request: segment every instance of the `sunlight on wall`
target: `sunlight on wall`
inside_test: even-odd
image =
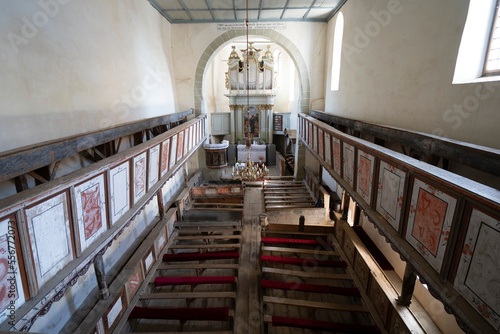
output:
[[[340,68],[341,64],[341,56],[343,33],[344,25],[344,21],[343,14],[339,11],[336,22],[334,35],[333,50],[332,61],[331,84],[331,90],[335,91],[339,90]]]

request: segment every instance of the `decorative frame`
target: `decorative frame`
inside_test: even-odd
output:
[[[193,134],[195,127],[196,126],[192,125],[189,128],[189,151],[195,146],[194,143],[194,136]]]
[[[500,331],[500,305],[498,301],[500,294],[500,287],[497,280],[500,276],[500,268],[498,255],[500,242],[500,218],[491,216],[483,212],[476,208],[469,208],[470,214],[462,247],[460,260],[454,282],[454,288],[498,331]]]
[[[332,166],[335,172],[340,176],[341,174],[342,159],[341,158],[341,143],[340,139],[333,136],[332,137],[332,150],[333,154],[332,156],[333,164]]]
[[[411,196],[410,211],[408,215],[406,234],[406,239],[424,258],[437,272],[440,272],[457,202],[457,199],[446,193],[414,177]]]
[[[124,297],[125,288],[122,288],[109,307],[104,313],[102,318],[105,334],[111,333],[115,326],[116,326],[127,307],[127,301],[125,295]]]
[[[139,287],[142,283],[144,281],[144,277],[143,268],[141,263],[138,263],[129,278],[127,280],[125,287],[127,298],[128,303],[130,303],[132,299],[135,295]]]
[[[315,125],[313,125],[313,144],[312,146],[315,152],[318,153],[318,127]]]
[[[328,166],[332,166],[332,153],[331,149],[332,145],[331,138],[332,138],[330,134],[329,133],[325,131],[324,159]]]
[[[185,142],[184,139],[185,130],[178,132],[177,152],[177,161],[179,161],[183,156],[183,154],[184,150],[183,150]]]
[[[94,329],[93,333],[96,334],[105,334],[103,320],[104,319],[100,318],[97,323]]]
[[[322,160],[325,160],[324,147],[324,130],[320,128],[318,130],[318,148],[319,152],[318,152]]]
[[[189,147],[189,139],[190,127],[189,127],[187,128],[186,128],[185,132],[184,149],[184,154],[182,155],[186,155],[188,153]]]
[[[170,149],[170,143],[171,137],[169,137],[161,143],[161,159],[160,172],[160,176],[162,176],[166,174],[170,167],[169,163]]]
[[[354,187],[354,183],[355,153],[355,147],[351,145],[344,142],[343,145],[343,178],[352,186],[350,187]]]
[[[154,242],[154,246],[155,254],[159,255],[165,246],[168,240],[167,230],[165,226],[164,228],[162,228],[155,240]]]
[[[357,171],[356,178],[357,176],[356,189],[357,193],[361,195],[361,196],[368,205],[371,205],[372,192],[375,166],[375,157],[359,149],[357,151]]]
[[[259,126],[261,122],[260,117],[260,113],[257,107],[252,105],[253,106],[249,106],[249,110],[247,113],[247,109],[246,107],[243,111],[244,116],[243,119],[243,124],[244,134],[246,134],[246,130],[247,124],[248,123],[250,133],[252,138],[260,137],[260,126]]]
[[[154,246],[155,245],[152,245],[144,257],[143,257],[141,262],[143,266],[143,269],[144,275],[147,275],[149,271],[153,265],[156,259],[155,255]]]
[[[110,175],[109,179],[110,185],[110,201],[111,221],[114,225],[121,217],[130,207],[130,166],[129,161],[127,161],[115,167],[110,169]]]
[[[404,193],[406,177],[406,173],[398,168],[384,161],[380,160],[377,192],[376,211],[382,215],[391,225],[396,231],[400,232],[400,227],[402,211]]]
[[[133,185],[132,189],[133,197],[133,204],[137,203],[137,202],[146,192],[147,184],[146,186],[147,164],[147,150],[132,158],[132,165]]]
[[[0,269],[0,297],[0,321],[5,321],[10,314],[9,305],[13,305],[14,309],[18,309],[29,298],[29,294],[26,280],[26,276],[19,238],[19,234],[17,230],[17,222],[13,214],[0,219]],[[11,280],[12,276],[16,279]]]
[[[106,181],[105,174],[103,173],[93,177],[86,181],[75,186],[72,191],[75,222],[75,237],[77,245],[77,254],[80,254],[106,231],[108,227],[108,213],[106,199]]]
[[[148,154],[148,190],[152,188],[159,180],[160,166],[160,144],[149,149]],[[168,166],[168,153],[167,156],[167,162],[166,166]]]
[[[171,145],[169,160],[169,169],[173,168],[176,162],[177,146],[177,134],[176,134],[171,137],[170,147]]]
[[[34,275],[35,283],[34,287],[37,291],[43,285],[74,259],[74,247],[72,235],[73,230],[72,226],[68,190],[51,197],[44,199],[25,208],[24,212],[26,221],[25,225],[29,242],[27,246],[30,252],[32,263],[32,271]]]

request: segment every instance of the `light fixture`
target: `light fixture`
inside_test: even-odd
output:
[[[232,174],[233,179],[238,180],[253,181],[261,179],[269,174],[268,169],[263,162],[259,165],[254,164],[250,155],[252,138],[252,134],[250,130],[250,120],[249,85],[249,55],[250,51],[249,36],[248,4],[248,0],[246,0],[246,18],[245,22],[246,26],[246,47],[247,45],[246,54],[246,93],[247,103],[246,110],[247,116],[245,124],[246,140],[246,148],[248,152],[247,160],[244,165],[240,164],[237,164],[233,167]]]

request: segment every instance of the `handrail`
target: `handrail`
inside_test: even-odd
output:
[[[43,167],[60,160],[73,156],[82,151],[111,141],[120,138],[161,125],[166,125],[180,120],[194,113],[193,108],[182,112],[142,120],[128,123],[97,131],[90,132],[78,135],[62,138],[3,152],[0,153],[0,182],[11,179],[17,176],[25,174],[33,170]]]
[[[80,276],[84,275],[97,257],[102,256],[141,210],[157,195],[158,205],[163,211],[163,186],[201,146],[207,137],[205,116],[199,116],[148,141],[57,179],[0,200],[0,222],[4,228],[8,221],[14,221],[18,231],[19,239],[15,249],[17,258],[24,260],[24,267],[29,268],[26,273],[20,274],[27,287],[24,291],[29,295],[25,303],[16,309],[16,327],[27,331],[39,316],[47,313],[53,302],[57,302],[71,286],[75,284]],[[37,270],[38,265],[34,263],[39,247],[29,239],[35,237],[29,226],[35,224],[27,214],[30,208],[40,208],[40,211],[56,208],[58,212],[63,211],[65,218],[53,218],[40,215],[36,224],[49,224],[54,220],[60,221],[51,233],[70,232],[66,241],[70,243],[72,249],[64,259],[65,266],[54,272],[41,282],[38,281],[42,276]],[[95,201],[101,213],[101,224],[93,239],[86,239],[87,235],[79,231],[86,228],[83,208],[78,209],[78,203],[82,203],[83,195],[77,192],[77,188],[83,185],[102,190],[103,198]],[[127,202],[123,209],[114,208],[113,200],[114,196],[122,196]],[[113,179],[113,175],[117,175],[123,167],[128,168],[126,177]],[[141,159],[149,162],[135,172],[136,164]],[[7,319],[0,326],[0,330],[12,328]],[[139,183],[142,188],[140,193],[136,187]],[[49,202],[57,198],[59,203]],[[89,212],[93,212],[96,208],[92,206]],[[156,160],[157,164],[149,165]],[[156,159],[152,158],[156,153]]]
[[[346,134],[314,118],[300,114],[299,119],[299,139],[311,153],[363,210],[368,218],[391,245],[429,287],[429,291],[438,299],[474,333],[497,333],[498,328],[492,328],[491,318],[498,316],[498,310],[480,313],[482,303],[487,303],[473,293],[487,285],[487,281],[474,286],[466,285],[466,272],[477,259],[472,257],[473,247],[479,239],[479,227],[483,224],[497,230],[500,223],[500,191],[361,139]],[[492,270],[498,273],[498,268],[484,266],[482,270]],[[494,244],[500,242],[491,235]],[[478,265],[475,274],[480,274]],[[485,271],[483,277],[489,277]]]
[[[413,148],[427,155],[434,155],[458,162],[478,170],[497,176],[500,174],[500,150],[478,145],[453,140],[425,133],[392,127],[379,125],[346,118],[320,111],[312,110],[310,116],[327,123],[341,125],[378,138]]]

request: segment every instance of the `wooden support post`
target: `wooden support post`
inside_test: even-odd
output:
[[[416,275],[412,270],[411,266],[407,263],[405,269],[405,271],[403,281],[401,294],[397,300],[397,304],[403,306],[409,306],[411,303],[414,289],[417,276]]]
[[[360,216],[361,210],[359,206],[359,205],[356,204],[353,220],[353,226],[359,226],[360,220]]]
[[[302,214],[299,218],[299,232],[303,232],[305,229],[305,218]]]
[[[164,204],[163,199],[162,190],[163,189],[159,188],[156,194],[158,203],[159,215],[160,219],[163,219],[165,216]]]
[[[348,193],[344,190],[343,194],[342,205],[342,215],[341,219],[345,221],[347,221],[350,202],[350,197]]]
[[[25,190],[29,189],[27,180],[25,175],[20,175],[15,178],[15,184],[17,193],[21,192]]]
[[[268,222],[268,215],[264,213],[260,213],[262,214],[259,214],[259,221],[261,228],[263,231],[267,230]]]
[[[105,273],[103,259],[101,255],[99,255],[94,262],[94,267],[97,281],[99,289],[99,294],[100,298],[104,300],[108,298],[110,294],[105,280]]]

